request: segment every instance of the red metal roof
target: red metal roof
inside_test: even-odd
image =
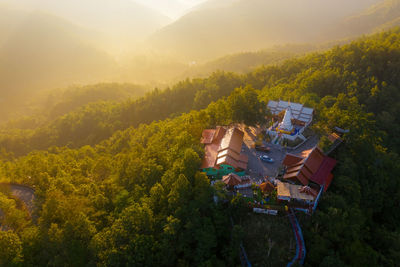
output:
[[[223,156],[225,157],[218,158],[216,162],[217,167],[218,166],[223,164],[232,166],[233,168],[237,168],[238,166],[238,161],[237,161],[233,158],[229,156]]]
[[[221,158],[225,156],[228,156],[233,158],[238,161],[240,158],[240,154],[235,151],[231,149],[224,149],[226,150],[218,151],[218,153],[217,158]]]
[[[308,149],[310,150],[306,150],[302,152],[301,152],[300,156],[303,158],[307,158],[309,155],[313,150],[314,149]]]
[[[202,141],[205,145],[205,155],[202,162],[201,168],[218,168],[218,166],[222,164],[226,164],[231,166],[235,168],[246,169],[248,160],[247,156],[240,154],[243,141],[244,133],[236,128],[231,128],[227,130],[219,125],[216,130],[208,129],[204,130],[202,136]]]
[[[331,172],[335,166],[337,162],[336,160],[327,156],[326,156],[323,161],[318,170],[314,174],[314,175],[310,177],[310,180],[322,186],[323,184],[325,187],[325,191],[329,185],[331,181],[330,180],[328,186],[327,183],[329,177],[330,179]]]
[[[241,168],[239,169],[246,170],[247,168],[247,163],[239,161],[236,168]]]
[[[240,154],[239,162],[240,161],[246,163],[248,163],[248,156],[245,154]]]
[[[288,166],[293,165],[297,163],[303,159],[302,157],[296,155],[290,154],[286,154],[286,155],[283,161],[283,165]]]
[[[317,172],[324,159],[325,156],[321,150],[317,147],[315,147],[308,156],[305,161],[305,163],[304,165],[313,173]]]
[[[221,142],[219,150],[220,151],[227,149],[230,149],[240,154],[243,142],[243,139],[244,133],[235,127],[234,128],[230,128],[225,134]]]
[[[241,178],[237,175],[233,173],[231,173],[223,177],[222,181],[226,184],[229,185],[234,186],[240,184],[242,182]]]
[[[324,190],[325,193],[327,189],[330,185],[333,179],[333,175],[331,172],[326,179]]]
[[[216,142],[220,143],[220,142],[224,136],[226,132],[226,129],[225,128],[221,126],[217,126],[216,129],[216,131],[215,136],[213,141]]]
[[[212,143],[216,130],[212,129],[207,129],[202,132],[202,136],[201,143],[204,144],[208,144]]]
[[[325,191],[333,179],[331,172],[336,164],[336,160],[324,155],[324,154],[318,147],[314,147],[313,149],[305,151],[299,156],[288,154],[285,158],[284,162],[287,167],[286,173],[283,178],[291,180],[297,179],[301,183],[304,185],[308,185],[310,180],[316,183],[321,186],[325,186]],[[299,157],[304,157],[299,161],[297,161]],[[296,162],[293,164],[287,164],[292,162]]]
[[[216,167],[215,164],[217,157],[219,144],[215,144],[213,143],[211,144],[206,144],[205,147],[205,154],[200,168],[202,169],[205,168],[212,168]]]

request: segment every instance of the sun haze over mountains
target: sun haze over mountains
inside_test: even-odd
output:
[[[400,0],[0,0],[0,267],[45,266],[151,267],[204,266],[400,266]]]
[[[44,90],[76,84],[86,84],[96,82],[129,82],[164,86],[189,74],[206,75],[211,71],[223,68],[219,59],[237,53],[241,54],[237,69],[248,69],[260,63],[279,62],[280,55],[275,51],[264,54],[262,61],[255,53],[268,49],[282,51],[280,46],[286,47],[311,44],[316,49],[345,39],[398,25],[400,21],[399,0],[268,0],[175,0],[171,1],[157,0],[72,0],[64,1],[42,0],[0,0],[0,99],[6,102]],[[283,51],[280,59],[287,58],[289,53],[297,51]],[[241,62],[247,62],[246,67],[240,66]]]

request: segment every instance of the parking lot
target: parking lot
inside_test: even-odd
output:
[[[252,146],[252,142],[245,141],[242,147],[242,151],[249,157],[247,172],[253,179],[258,179],[262,178],[266,176],[275,177],[278,173],[279,169],[286,154],[287,153],[291,153],[296,154],[300,153],[305,150],[309,149],[315,146],[318,142],[318,137],[312,137],[299,147],[295,150],[288,149],[278,145],[268,143],[264,143],[264,145],[270,147],[270,152],[266,152],[256,151]],[[272,163],[265,162],[258,158],[262,155],[266,155],[275,161]]]
[[[269,145],[272,151],[265,153],[267,152],[261,152],[247,146],[248,145],[243,145],[242,150],[249,158],[247,171],[249,175],[253,178],[261,178],[265,176],[276,176],[279,167],[280,167],[286,153],[279,147],[275,145]],[[259,157],[262,155],[267,155],[275,161],[273,163],[263,162]]]

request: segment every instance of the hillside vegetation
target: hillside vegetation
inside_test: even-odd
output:
[[[333,36],[341,37],[350,36],[356,36],[361,34],[365,34],[380,30],[388,29],[395,26],[400,26],[400,0],[384,0],[376,4],[357,14],[346,19],[340,24],[338,26],[335,33],[329,33]]]
[[[212,201],[213,191],[206,176],[198,172],[203,150],[199,141],[204,128],[235,123],[257,124],[264,121],[266,101],[270,99],[288,99],[316,107],[315,131],[328,134],[335,125],[351,131],[344,136],[345,142],[333,155],[338,161],[332,186],[323,198],[314,217],[301,218],[307,249],[306,266],[396,266],[399,260],[400,236],[398,205],[400,198],[399,158],[400,144],[397,137],[400,129],[400,29],[393,29],[325,52],[287,61],[281,65],[263,67],[244,75],[218,73],[206,79],[181,82],[171,89],[164,91],[154,91],[143,98],[127,103],[104,103],[91,104],[67,114],[49,128],[39,128],[36,139],[29,137],[25,140],[26,133],[15,133],[13,138],[26,143],[22,146],[7,146],[13,139],[6,135],[1,144],[3,159],[0,163],[0,176],[5,180],[32,185],[37,196],[37,225],[29,220],[1,221],[10,231],[0,232],[1,255],[0,265],[50,266],[81,266],[88,265],[111,266],[234,266],[239,264],[238,246],[241,239],[248,241],[245,230],[239,224],[231,226],[230,216],[239,221],[244,209],[239,199],[234,199],[230,205],[216,204]],[[54,147],[15,158],[8,153],[25,154],[20,148],[48,147],[50,139]],[[20,217],[14,203],[8,203],[8,216]],[[280,259],[279,245],[271,253],[272,259]],[[70,139],[76,148],[57,147]],[[42,136],[41,129],[52,129]],[[69,131],[75,134],[59,137]]]

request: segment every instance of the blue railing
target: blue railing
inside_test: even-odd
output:
[[[312,213],[314,213],[316,209],[320,199],[324,190],[324,186],[322,186],[320,190],[319,194],[318,194],[313,207]]]
[[[295,224],[293,218],[293,213],[290,213],[289,215],[289,219],[291,223],[293,231],[295,236],[296,244],[296,253],[292,261],[287,264],[287,267],[291,267],[297,260],[299,256],[299,242],[296,229],[295,228]]]
[[[241,242],[240,247],[242,257],[241,258],[242,262],[242,266],[252,267],[250,266],[252,266],[249,260],[248,259],[246,252],[242,243]]]
[[[296,241],[296,253],[294,257],[291,262],[288,263],[287,266],[288,267],[292,266],[295,262],[299,261],[299,263],[303,266],[306,255],[306,251],[305,244],[301,228],[295,215],[293,211],[293,209],[290,209],[289,217],[295,237]]]
[[[302,244],[302,253],[300,261],[300,264],[303,266],[306,255],[306,249],[304,239],[300,225],[295,215],[293,213],[293,217],[297,227],[300,238],[300,240]]]

